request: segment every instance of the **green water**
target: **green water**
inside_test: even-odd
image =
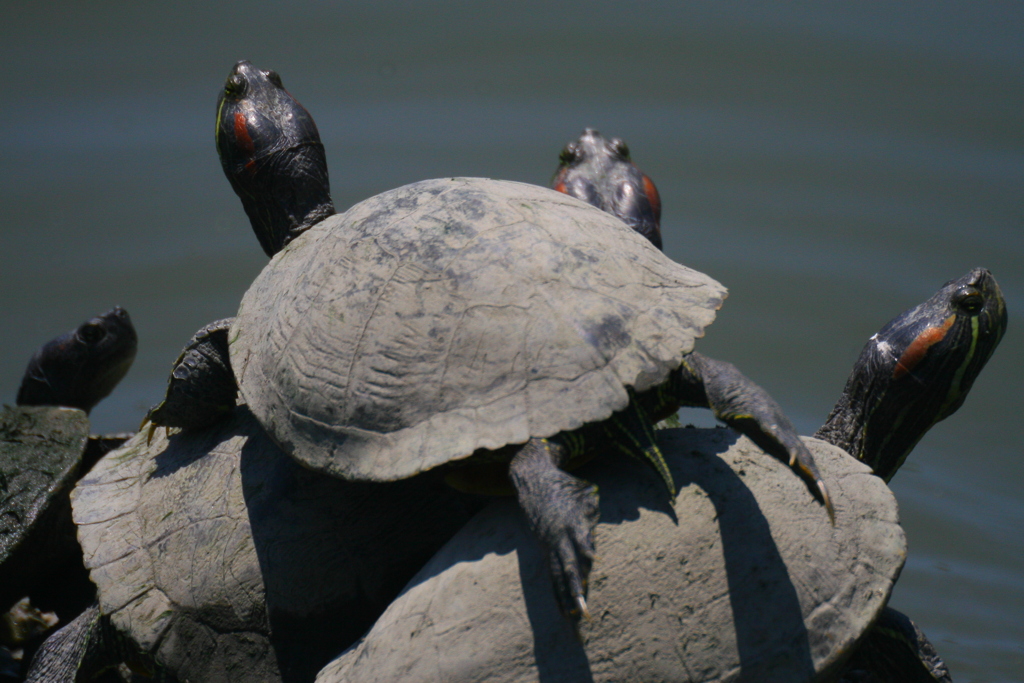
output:
[[[5,2],[0,37],[5,79],[0,116],[0,400],[12,402],[25,364],[36,345],[117,303],[129,309],[139,331],[140,351],[133,369],[114,395],[93,412],[96,430],[131,430],[162,393],[169,365],[192,332],[213,319],[230,315],[265,259],[218,165],[212,141],[215,96],[233,63],[243,58],[281,73],[287,86],[316,116],[328,152],[335,200],[339,209],[391,187],[429,177],[470,174],[546,184],[563,145],[587,125],[624,139],[663,194],[666,253],[727,283],[731,297],[700,349],[734,362],[776,396],[803,432],[811,433],[825,417],[864,341],[886,321],[976,265],[991,268],[1005,292],[1011,329],[960,412],[926,436],[894,481],[911,553],[892,600],[927,631],[959,682],[1020,681],[1024,650],[1024,470],[1021,441],[1024,257],[1024,5],[1018,3],[819,3],[769,9],[768,3],[536,3],[505,9],[479,3],[220,3],[215,6],[103,2],[102,8]]]

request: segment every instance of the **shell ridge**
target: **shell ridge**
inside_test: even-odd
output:
[[[391,271],[381,285],[376,295],[372,308],[366,317],[353,348],[350,362],[346,374],[346,387],[343,401],[347,403],[351,400],[353,388],[352,378],[355,366],[361,356],[361,350],[363,346],[367,330],[374,319],[378,308],[387,291],[388,286],[393,282],[401,266],[401,261]],[[379,240],[374,237],[374,244],[384,250],[383,246],[379,244]]]
[[[270,375],[264,375],[263,390],[265,391],[266,385],[272,387],[279,403],[286,404],[285,398],[282,393],[282,387],[276,382],[266,380],[279,375],[282,364],[288,359],[287,349],[291,348],[295,338],[305,326],[305,318],[299,318],[298,323],[284,336],[284,342],[279,351],[275,356],[269,369]],[[301,253],[300,272],[307,277],[310,270],[308,263],[311,254],[315,256],[318,250],[314,247],[319,244],[330,231],[325,229],[313,235],[307,240],[312,244]],[[330,278],[321,277],[320,282],[316,287],[315,296],[306,297],[310,301],[319,300],[323,290],[330,282]],[[293,248],[276,256],[266,268],[271,268],[276,259],[278,265],[289,255],[296,253],[297,249]],[[273,317],[279,323],[274,327],[279,331],[281,325],[278,316]],[[238,381],[240,391],[246,383]],[[280,301],[280,297],[273,297],[275,304]],[[281,286],[276,280],[273,284]],[[248,368],[248,357],[245,364]]]
[[[468,308],[463,308],[454,324],[452,328],[452,332],[448,341],[444,354],[444,360],[441,374],[439,378],[439,383],[443,390],[445,384],[450,366],[450,362],[455,341],[458,337],[458,333],[464,323]]]
[[[370,313],[366,317],[362,328],[354,345],[350,362],[345,375],[346,388],[343,400],[347,403],[351,401],[353,388],[352,380],[355,366],[361,357],[361,352],[367,329],[374,320],[381,302],[405,262],[400,255],[389,249],[381,240],[381,235],[387,233],[399,223],[409,220],[413,217],[426,213],[431,207],[456,188],[454,186],[444,190],[419,206],[415,210],[393,220],[380,227],[372,239],[374,246],[396,263],[386,279],[382,282]]]

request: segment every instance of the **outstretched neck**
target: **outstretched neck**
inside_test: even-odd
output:
[[[314,225],[335,213],[334,205],[330,195],[329,184],[324,148],[320,142],[308,142],[297,146],[278,150],[253,162],[244,173],[244,177],[238,180],[229,176],[263,250],[272,257],[291,241]]]
[[[853,370],[842,393],[827,419],[815,436],[843,449],[851,455],[872,467],[875,473],[888,482],[928,429],[944,416],[933,404],[932,393],[943,393],[939,381],[923,382],[917,378],[893,372],[898,358],[893,355],[891,347],[879,333],[868,342]]]
[[[263,250],[272,257],[294,239],[314,225],[335,212],[330,193],[326,156],[316,125],[307,110],[285,90],[277,72],[260,70],[245,60],[235,65],[218,100],[215,139],[223,170],[241,201]]]
[[[863,460],[863,448],[865,440],[866,426],[860,415],[865,411],[857,411],[850,403],[849,398],[844,391],[823,425],[815,432],[814,436],[842,449],[859,460]]]

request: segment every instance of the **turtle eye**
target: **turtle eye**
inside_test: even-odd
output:
[[[570,143],[561,151],[559,158],[561,164],[566,165],[576,161],[578,154],[578,146],[574,143]]]
[[[226,97],[234,99],[239,99],[244,96],[246,89],[246,81],[240,74],[233,74],[227,79],[224,90],[224,93]]]
[[[628,161],[630,158],[630,153],[628,147],[623,140],[616,138],[609,142],[614,153],[622,159]]]
[[[960,288],[954,295],[953,300],[954,305],[962,311],[970,315],[974,315],[980,312],[984,306],[984,300],[982,295],[973,285]]]
[[[86,344],[95,344],[102,340],[106,335],[106,333],[102,327],[93,323],[86,323],[79,328],[78,335]]]
[[[263,72],[266,78],[274,85],[279,88],[283,88],[283,84],[281,78],[277,72],[272,70],[268,70]]]

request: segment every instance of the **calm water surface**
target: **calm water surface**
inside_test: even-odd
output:
[[[586,125],[624,139],[663,193],[666,252],[728,284],[731,297],[701,349],[736,363],[777,397],[803,432],[811,433],[827,415],[863,342],[887,320],[978,264],[993,270],[1010,304],[1010,330],[960,413],[931,431],[894,481],[911,552],[891,603],[913,616],[934,641],[958,681],[1019,681],[1024,660],[1024,472],[1021,441],[1024,260],[1024,5],[1017,3],[833,3],[769,11],[763,3],[721,2],[684,10],[676,2],[534,4],[510,12],[469,2],[340,4],[286,9],[276,3],[249,2],[185,11],[164,4],[110,3],[93,10],[6,4],[0,42],[5,72],[4,104],[0,107],[0,400],[12,403],[25,362],[38,344],[117,303],[129,309],[140,333],[140,353],[127,379],[92,415],[97,431],[133,429],[163,391],[170,363],[192,333],[208,321],[230,315],[265,260],[217,163],[212,137],[216,94],[234,61],[244,58],[276,71],[317,119],[327,148],[336,203],[339,209],[385,189],[428,177],[470,174],[547,184],[562,146]]]

